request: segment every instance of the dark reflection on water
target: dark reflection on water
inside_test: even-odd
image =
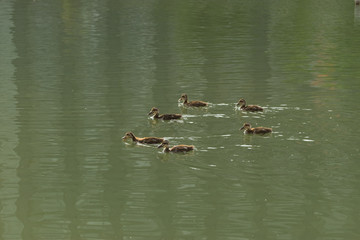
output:
[[[0,238],[31,239],[354,239],[360,238],[358,204],[360,196],[358,185],[359,180],[357,110],[359,79],[358,61],[360,54],[357,8],[342,1],[321,2],[273,1],[182,2],[146,1],[63,1],[56,2],[32,1],[8,1],[0,10],[1,47],[4,55],[0,64],[2,71],[1,103],[0,218]],[[138,137],[149,136],[165,137],[172,144],[194,144],[197,150],[187,154],[165,154],[155,147],[123,142],[121,138],[128,131],[133,131]],[[273,133],[266,136],[248,136],[239,130],[245,121],[257,126],[273,127]],[[146,115],[152,107],[158,107],[162,113],[182,113],[184,119],[177,121],[153,120]],[[182,93],[187,93],[190,99],[207,101],[211,105],[202,109],[187,108],[176,102]],[[260,104],[265,110],[261,113],[243,112],[235,107],[239,98],[245,98],[249,104]]]

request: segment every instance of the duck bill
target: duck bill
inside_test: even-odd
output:
[[[153,114],[153,111],[150,111],[148,114],[149,116]]]
[[[239,129],[242,130],[246,128],[244,126]]]
[[[163,146],[163,144],[161,144],[156,148],[162,148]]]
[[[178,102],[181,102],[182,100],[182,98],[180,98],[179,97]]]

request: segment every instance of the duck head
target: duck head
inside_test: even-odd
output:
[[[123,138],[121,139],[125,140],[129,138],[134,139],[135,137],[133,133],[131,132],[126,132]]]
[[[245,129],[246,130],[251,128],[251,127],[250,123],[244,123],[244,124],[240,129],[240,130],[244,130]]]
[[[168,140],[164,140],[158,147],[159,148],[168,147],[169,143],[169,141]]]
[[[188,98],[187,96],[188,95],[183,93],[179,99],[178,102],[182,102],[180,101],[186,102]]]
[[[159,113],[159,109],[154,107],[153,107],[149,113],[148,114],[149,116],[153,115],[157,115],[155,114]]]
[[[242,98],[238,101],[237,106],[245,106],[246,104],[246,103],[245,99]]]

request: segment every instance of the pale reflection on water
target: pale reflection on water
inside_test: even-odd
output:
[[[357,8],[335,1],[326,3],[313,1],[308,3],[293,1],[261,2],[255,1],[200,2],[118,1],[109,0],[82,2],[65,1],[57,2],[31,1],[27,3],[8,1],[0,9],[0,20],[2,59],[0,63],[2,71],[0,133],[0,239],[349,239],[360,238],[358,211],[360,175],[357,120],[359,116],[357,109],[360,70],[357,65],[360,54]],[[163,137],[170,141],[170,145],[195,144],[195,151],[184,154],[165,153],[155,145],[134,144],[121,138],[129,130],[139,137],[152,136]],[[184,119],[173,121],[154,120],[146,115],[154,105],[166,113],[182,113]],[[246,135],[238,129],[245,123],[273,128],[273,133],[265,136]],[[201,109],[185,107],[177,102],[182,93],[187,93],[190,99],[209,101],[209,106]],[[264,113],[243,112],[235,105],[240,98],[245,98],[249,104],[258,104],[264,107]]]

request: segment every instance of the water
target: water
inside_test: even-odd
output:
[[[303,239],[359,239],[360,207],[360,169],[358,139],[359,100],[360,14],[351,1],[330,0],[326,1],[155,1],[9,1],[1,1],[0,16],[1,77],[0,158],[0,239]],[[167,138],[171,144],[194,144],[197,150],[187,154],[165,154],[153,146],[135,145],[120,139],[128,130],[139,136],[157,136]],[[239,130],[245,121],[255,126],[273,127],[274,133],[266,136],[247,136]],[[153,120],[146,115],[152,107],[158,107],[161,113],[183,113],[183,120],[166,122]],[[187,93],[190,99],[209,101],[211,105],[204,109],[183,108],[177,101],[182,93]],[[249,104],[258,104],[265,108],[264,113],[246,113],[234,108],[239,98],[245,98]]]

